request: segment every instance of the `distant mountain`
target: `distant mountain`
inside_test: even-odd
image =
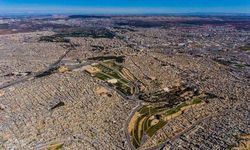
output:
[[[102,15],[104,16],[96,15],[70,15],[69,18],[110,18],[110,16],[108,16]]]

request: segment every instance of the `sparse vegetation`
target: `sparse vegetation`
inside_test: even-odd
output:
[[[8,29],[9,25],[8,23],[4,23],[0,24],[0,29]]]
[[[0,20],[0,54],[0,110],[1,116],[0,137],[1,149],[11,148],[20,149],[24,148],[33,149],[96,149],[100,150],[113,149],[169,149],[173,148],[188,149],[249,149],[249,137],[242,138],[241,134],[248,134],[249,64],[250,46],[249,42],[250,28],[250,17],[244,14],[244,18],[238,17],[242,14],[228,14],[224,17],[216,14],[177,16],[173,15],[117,16],[46,15],[36,15],[32,16],[20,15],[7,17],[2,16]]]
[[[199,98],[196,98],[192,100],[192,104],[197,104],[202,102],[203,101]]]
[[[133,82],[135,82],[134,78],[130,78],[134,76],[129,73],[131,72],[122,72],[123,66],[119,63],[121,62],[125,61],[124,60],[123,56],[117,56],[119,57],[113,56],[109,56],[105,57],[100,57],[90,58],[90,60],[96,60],[100,61],[99,63],[92,66],[98,69],[98,71],[94,73],[91,73],[96,77],[102,80],[109,82],[114,82],[115,80],[115,83],[110,83],[117,87],[115,88],[125,95],[131,95],[138,94],[139,90],[139,87]]]
[[[39,41],[56,42],[69,42],[69,38],[68,40],[67,37],[83,37],[100,38],[114,38],[115,34],[109,30],[104,28],[81,28],[75,29],[75,28],[73,29],[66,29],[61,31],[57,31],[57,33],[53,35],[49,36],[42,36],[39,40]]]
[[[250,51],[250,43],[246,44],[245,46],[241,46],[240,49],[240,50],[245,51]]]
[[[49,145],[47,149],[50,150],[58,150],[62,149],[63,145],[63,143],[56,143],[58,144],[53,144]]]
[[[96,57],[88,58],[88,60],[96,60],[100,61],[111,60],[115,60],[115,62],[121,63],[125,62],[124,61],[125,56],[98,56],[100,57]]]
[[[162,120],[161,119],[158,123],[147,130],[147,134],[151,137],[160,129],[164,126],[165,126],[166,122],[167,121]]]
[[[236,67],[240,69],[246,68],[245,67],[245,65],[243,64],[235,64]]]
[[[44,36],[40,37],[39,41],[54,42],[62,42],[69,43],[70,41],[71,40],[64,38],[66,37],[56,36],[58,35],[53,35],[51,36]]]
[[[150,137],[151,137],[160,129],[166,124],[168,120],[166,119],[165,118],[172,115],[180,113],[180,111],[184,110],[186,106],[189,106],[197,104],[202,102],[201,98],[197,97],[199,98],[195,98],[192,100],[187,102],[183,102],[178,105],[177,105],[172,108],[167,107],[163,105],[145,105],[137,112],[141,115],[137,119],[133,129],[134,129],[133,134],[131,134],[132,140],[132,142],[136,148],[140,147],[140,143],[142,138],[141,136],[145,134],[146,134]],[[154,121],[158,121],[154,124],[150,124]]]

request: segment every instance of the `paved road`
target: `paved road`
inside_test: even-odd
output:
[[[237,105],[232,108],[226,111],[225,110],[223,114],[219,114],[222,112],[218,112],[214,114],[207,116],[206,117],[199,120],[188,128],[187,128],[172,138],[168,140],[167,140],[163,143],[159,145],[146,149],[148,150],[157,150],[166,146],[167,144],[172,143],[181,136],[190,131],[194,128],[199,124],[203,122],[208,120],[209,119],[214,116],[219,116],[225,114],[227,111],[227,113],[230,112],[234,111],[236,109]]]
[[[130,134],[128,132],[128,127],[129,123],[135,112],[136,112],[142,107],[141,102],[138,102],[138,104],[132,111],[129,115],[129,117],[127,119],[125,124],[124,125],[124,131],[128,145],[131,150],[136,150],[132,144],[130,138]]]
[[[195,126],[204,121],[210,118],[212,116],[208,116],[206,117],[201,119],[192,125],[188,128],[183,131],[172,138],[159,145],[146,149],[149,150],[155,150],[160,149],[166,145],[166,144],[170,142],[170,143],[177,139],[178,138],[182,135],[193,129]],[[129,122],[136,111],[137,111],[141,108],[141,104],[135,108],[134,109],[130,114],[125,125],[126,125],[124,129],[125,130],[124,133],[125,131],[127,141],[130,148],[130,149],[135,150],[134,146],[132,145],[130,140],[130,136],[127,129]]]
[[[72,47],[72,49],[68,49],[64,54],[57,59],[57,61],[56,61],[48,67],[40,71],[27,76],[16,80],[5,83],[1,85],[0,84],[0,89],[3,89],[14,85],[17,84],[27,81],[27,80],[35,78],[35,77],[40,75],[44,73],[44,72],[48,72],[50,70],[55,68],[59,65],[63,58],[65,58],[68,53],[73,50],[76,50],[75,45],[72,43],[70,43]]]
[[[192,125],[188,128],[187,128],[172,138],[159,145],[146,149],[149,150],[156,150],[163,147],[169,143],[171,143],[177,139],[184,134],[192,130],[196,126],[202,122],[210,118],[211,118],[211,116],[207,116],[207,117],[201,119]]]

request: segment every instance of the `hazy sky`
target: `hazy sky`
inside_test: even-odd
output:
[[[178,13],[201,12],[210,12],[241,13],[250,13],[250,0],[0,0],[0,13],[37,13],[84,13],[117,14],[124,13],[128,14],[139,13]]]

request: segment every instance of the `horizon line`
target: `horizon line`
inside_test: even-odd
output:
[[[232,12],[175,12],[159,13],[155,12],[157,13],[54,13],[46,12],[48,13],[42,12],[7,12],[9,13],[1,14],[0,13],[0,17],[9,16],[48,16],[54,16],[58,15],[65,16],[77,15],[86,16],[151,16],[173,16],[250,16],[250,13]]]
[[[117,15],[122,14],[120,15],[129,14],[166,14],[193,13],[211,13],[232,14],[250,14],[250,10],[249,7],[247,7],[241,8],[243,7],[225,8],[221,7],[207,8],[202,9],[198,8],[181,8],[183,9],[178,8],[158,7],[23,7],[19,7],[14,9],[11,7],[1,7],[0,5],[0,15],[3,14],[82,14],[113,15]]]

